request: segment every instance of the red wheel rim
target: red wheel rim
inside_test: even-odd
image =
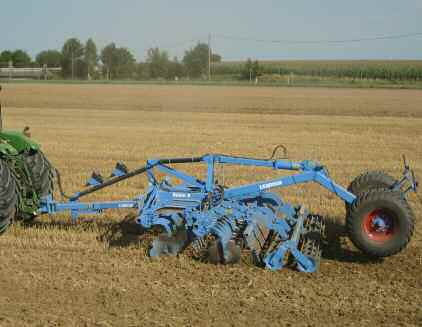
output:
[[[375,209],[367,214],[363,221],[363,229],[365,233],[368,238],[374,241],[380,242],[384,242],[389,240],[393,238],[396,233],[397,229],[397,220],[396,216],[385,210],[381,209]]]

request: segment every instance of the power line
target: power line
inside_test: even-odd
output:
[[[170,50],[179,49],[186,46],[186,45],[194,43],[201,42],[200,40],[204,39],[203,37],[199,37],[197,38],[193,38],[186,40],[173,43],[169,44],[159,45],[158,44],[152,45],[149,46],[148,49],[145,48],[143,51],[145,54],[147,50],[152,48],[158,48],[162,50]]]
[[[258,43],[277,44],[287,44],[296,45],[307,44],[311,45],[320,44],[338,44],[355,43],[372,41],[387,40],[402,39],[414,37],[422,37],[422,32],[416,32],[412,33],[389,35],[384,35],[369,37],[354,38],[350,39],[305,40],[290,40],[292,39],[277,40],[263,39],[251,37],[237,36],[221,34],[214,34],[212,35],[214,39],[222,39],[234,41],[254,42]],[[195,42],[201,42],[205,37],[198,37],[170,44],[165,45],[155,46],[162,49],[169,50],[173,49],[180,48],[188,44]],[[208,45],[210,45],[210,41],[211,33],[208,37]],[[208,75],[210,76],[210,71]]]
[[[414,37],[422,36],[422,32],[411,33],[394,35],[387,35],[349,39],[325,40],[275,40],[261,39],[249,37],[243,37],[226,35],[218,34],[212,35],[216,38],[229,40],[236,41],[250,41],[260,43],[286,44],[332,44],[353,43],[369,41],[384,40],[400,39]]]
[[[198,38],[194,38],[187,40],[182,41],[170,44],[157,46],[158,47],[162,49],[170,49],[179,48],[188,44],[195,42],[200,42],[201,38],[202,39],[204,38],[202,37]]]
[[[234,41],[253,42],[259,43],[276,44],[287,44],[296,45],[307,44],[311,45],[320,44],[338,44],[355,43],[372,41],[385,40],[401,39],[415,37],[422,37],[422,32],[415,32],[413,33],[400,34],[392,35],[385,35],[369,37],[354,38],[350,39],[316,40],[291,40],[287,39],[281,40],[277,40],[263,39],[251,37],[237,36],[221,34],[212,34],[214,39],[222,39]],[[150,48],[154,47],[158,47],[161,49],[168,50],[180,48],[194,42],[202,42],[206,37],[197,37],[193,38],[166,45],[159,45],[151,46]],[[208,38],[211,36],[209,34]]]

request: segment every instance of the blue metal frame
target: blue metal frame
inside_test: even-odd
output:
[[[229,262],[235,257],[236,237],[244,239],[248,248],[255,252],[267,269],[276,270],[282,268],[285,263],[285,256],[290,253],[296,261],[299,270],[309,272],[315,271],[316,265],[312,258],[305,255],[299,250],[300,237],[304,232],[304,223],[308,213],[299,206],[294,206],[284,202],[279,196],[269,191],[275,188],[281,188],[303,183],[316,182],[349,204],[354,202],[357,197],[332,180],[323,166],[313,161],[294,162],[285,160],[267,160],[237,157],[217,154],[209,154],[189,160],[189,158],[148,160],[146,166],[132,172],[114,169],[111,179],[104,181],[97,174],[88,181],[90,188],[74,194],[68,202],[57,202],[50,196],[42,199],[39,213],[53,214],[70,210],[72,219],[75,223],[80,214],[96,214],[108,209],[135,208],[140,212],[136,222],[146,229],[160,227],[167,235],[167,241],[154,240],[150,255],[177,254],[190,243],[206,239],[207,235],[214,235],[221,245],[223,261]],[[215,183],[215,164],[263,167],[279,170],[297,171],[294,174],[237,187],[225,188]],[[84,203],[79,201],[80,197],[141,173],[146,173],[150,185],[145,195],[129,200]],[[207,175],[205,181],[188,175],[167,165],[173,163],[201,162],[207,164]],[[271,250],[263,250],[257,239],[258,231],[263,228],[273,231],[277,245]],[[158,181],[154,174],[154,168],[167,175],[166,179]],[[182,183],[178,185],[172,185],[168,176],[173,176]],[[278,219],[281,214],[285,219]]]
[[[256,195],[274,188],[281,188],[303,183],[316,182],[349,204],[353,203],[356,198],[355,195],[347,191],[347,189],[336,183],[328,176],[327,171],[322,165],[312,161],[295,162],[283,160],[268,160],[256,159],[214,154],[208,154],[200,158],[201,162],[205,162],[208,166],[208,172],[206,181],[202,181],[194,177],[160,163],[160,159],[150,160],[147,161],[147,171],[149,182],[153,185],[158,185],[152,170],[155,168],[184,182],[184,185],[177,191],[181,193],[191,190],[186,187],[196,188],[201,195],[200,198],[213,191],[214,187],[215,173],[214,167],[215,163],[222,164],[262,167],[266,167],[278,170],[284,170],[297,171],[300,173],[237,187],[228,188],[224,192],[224,199],[233,199]],[[79,213],[100,213],[104,210],[108,209],[131,208],[140,208],[142,196],[132,200],[85,203],[77,201],[79,192],[70,197],[73,201],[62,203],[54,201],[50,196],[43,199],[39,211],[40,214],[53,214],[64,211],[71,211],[73,219],[76,219]],[[89,183],[92,185],[98,185],[98,181],[90,179]],[[180,198],[178,198],[175,202],[180,202]],[[194,201],[199,201],[198,197]],[[181,196],[179,193],[175,196]],[[119,176],[123,175],[119,172]]]

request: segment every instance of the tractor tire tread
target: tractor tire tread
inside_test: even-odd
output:
[[[0,234],[6,231],[6,230],[14,220],[17,207],[18,200],[18,196],[16,190],[16,185],[13,174],[5,161],[0,160]]]
[[[388,188],[376,188],[359,194],[357,200],[351,205],[350,210],[346,218],[346,228],[353,244],[360,250],[370,256],[375,257],[386,257],[396,254],[404,249],[410,241],[414,233],[415,219],[412,209],[400,191],[395,191]],[[402,224],[404,232],[397,236],[394,242],[388,247],[383,247],[365,239],[362,234],[362,211],[366,206],[370,206],[371,203],[391,204],[396,209]]]
[[[53,180],[54,177],[53,168],[46,158],[42,151],[37,151],[37,152],[30,154],[26,156],[26,162],[31,172],[32,180],[35,190],[39,196],[44,196],[52,193],[54,184]]]
[[[375,170],[373,171],[368,171],[361,174],[356,177],[348,186],[347,190],[357,196],[372,189],[382,188],[391,189],[397,181],[395,178],[381,170]],[[350,204],[346,203],[346,213],[348,216],[350,209]]]

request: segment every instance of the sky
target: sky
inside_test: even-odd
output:
[[[224,60],[242,60],[249,58],[264,60],[275,59],[422,59],[422,4],[422,0],[356,0],[352,1],[340,0],[253,0],[215,0],[211,1],[193,0],[57,0],[0,0],[0,51],[7,49],[24,49],[32,56],[45,49],[60,49],[67,38],[76,37],[84,42],[91,36],[100,48],[111,42],[130,49],[138,60],[144,60],[148,48],[157,46],[168,50],[170,55],[181,58],[185,50],[194,46],[198,41],[207,42],[210,33],[213,52],[223,55]],[[356,39],[421,32],[418,36],[399,39],[343,43],[296,44],[279,42],[258,42],[253,40],[277,40],[310,41]]]

